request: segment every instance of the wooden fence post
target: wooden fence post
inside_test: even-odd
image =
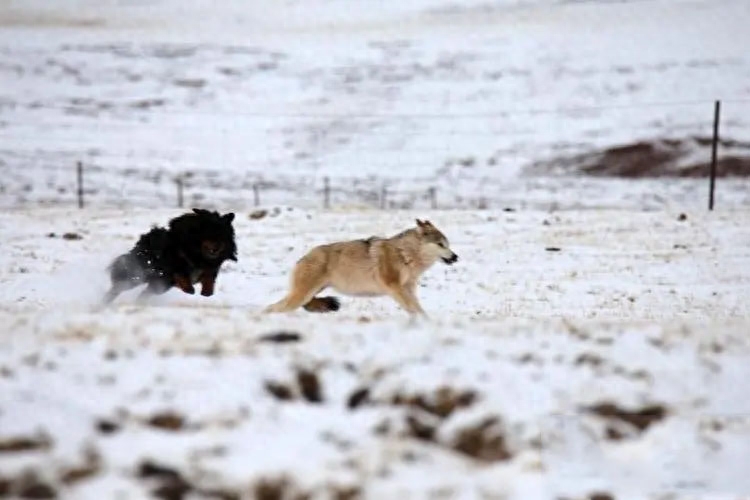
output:
[[[83,174],[83,165],[81,161],[77,161],[77,191],[78,205],[79,209],[84,209],[84,197]]]
[[[429,190],[429,194],[431,201],[431,207],[433,210],[438,208],[437,207],[436,188],[434,187],[430,187]]]
[[[177,204],[178,208],[183,208],[184,203],[183,190],[184,186],[183,185],[183,179],[182,175],[178,175],[176,179],[177,195]]]

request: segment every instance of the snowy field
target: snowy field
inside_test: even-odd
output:
[[[703,181],[609,183],[596,179],[528,175],[528,168],[541,161],[641,140],[705,138],[711,134],[714,99],[723,99],[721,137],[735,141],[750,141],[750,5],[745,0],[604,2],[544,1],[390,1],[348,0],[260,2],[190,0],[55,1],[19,0],[0,3],[0,205],[73,203],[76,161],[85,164],[87,196],[96,206],[175,206],[175,176],[187,175],[187,201],[203,204],[218,200],[233,206],[253,206],[252,185],[261,184],[263,203],[320,208],[323,177],[332,177],[337,205],[377,207],[383,183],[389,191],[388,204],[428,208],[427,188],[436,187],[440,206],[448,208],[503,207],[550,208],[706,206]],[[720,186],[724,207],[750,206],[747,181],[727,180]],[[696,155],[707,162],[711,152],[704,147]]]
[[[136,498],[242,498],[641,499],[740,499],[750,494],[746,465],[750,459],[750,213],[579,211],[555,212],[444,211],[431,213],[273,210],[260,220],[237,214],[239,262],[227,265],[219,276],[217,294],[209,299],[172,291],[147,306],[134,306],[131,293],[104,312],[93,307],[108,285],[104,268],[110,259],[128,248],[142,230],[178,212],[40,210],[7,211],[0,216],[3,250],[0,262],[0,322],[0,488],[49,492],[71,499]],[[345,298],[337,314],[264,316],[258,310],[284,294],[289,266],[311,245],[341,238],[393,233],[425,214],[445,231],[461,261],[452,267],[437,265],[426,274],[418,293],[431,321],[412,324],[390,299]]]
[[[750,4],[745,0],[558,0],[281,0],[277,1],[207,0],[0,0],[0,498],[294,500],[310,499],[735,500],[750,498],[750,189],[747,177],[718,179],[717,212],[706,213],[707,181],[678,175],[708,160],[714,99],[723,99],[720,156],[745,155],[750,148]],[[390,299],[343,298],[342,310],[332,315],[261,315],[259,309],[283,296],[292,264],[313,244],[399,231],[427,216],[447,235],[461,260],[453,267],[437,265],[424,276],[418,295],[431,320],[412,324]],[[133,305],[134,291],[104,311],[95,307],[107,287],[106,266],[144,231],[175,216],[177,178],[184,180],[184,205],[235,211],[240,262],[226,264],[210,299],[172,291],[144,306]],[[668,144],[682,156],[662,166],[666,178],[629,179],[580,175],[580,164],[632,144]],[[75,210],[76,162],[84,164],[86,210]],[[330,178],[330,210],[322,210],[324,178]],[[251,217],[257,187],[265,217]]]

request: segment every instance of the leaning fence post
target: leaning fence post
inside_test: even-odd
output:
[[[432,210],[437,209],[436,188],[434,187],[430,187],[429,190],[428,190],[431,202],[431,206]]]
[[[710,175],[709,196],[709,202],[708,207],[711,212],[714,207],[714,200],[715,182],[717,167],[717,153],[719,137],[720,107],[721,103],[718,99],[716,102],[715,100],[714,118],[713,131],[712,150]]]
[[[83,177],[83,165],[81,161],[77,161],[77,191],[78,205],[79,209],[84,209],[84,200]]]
[[[177,204],[178,208],[182,208],[183,206],[183,199],[184,201],[183,194],[183,179],[182,175],[178,175],[176,178],[177,196]]]
[[[330,186],[329,177],[325,177],[324,180],[324,208],[329,210],[330,206]]]

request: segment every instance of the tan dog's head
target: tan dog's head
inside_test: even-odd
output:
[[[450,265],[454,263],[458,260],[458,256],[450,248],[449,242],[443,233],[439,230],[428,220],[422,221],[416,218],[417,228],[417,232],[425,246],[425,251],[436,259],[439,258],[445,263]]]

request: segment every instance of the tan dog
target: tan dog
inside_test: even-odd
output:
[[[291,289],[286,297],[266,308],[265,312],[287,312],[303,306],[307,311],[324,312],[339,310],[339,301],[334,297],[314,297],[323,289],[331,287],[343,294],[358,296],[374,296],[389,295],[411,314],[425,314],[415,294],[416,285],[421,275],[439,259],[448,264],[454,264],[459,258],[450,248],[447,238],[430,222],[417,219],[417,227],[402,232],[390,238],[371,237],[367,239],[333,243],[315,247],[297,262],[291,277]]]

